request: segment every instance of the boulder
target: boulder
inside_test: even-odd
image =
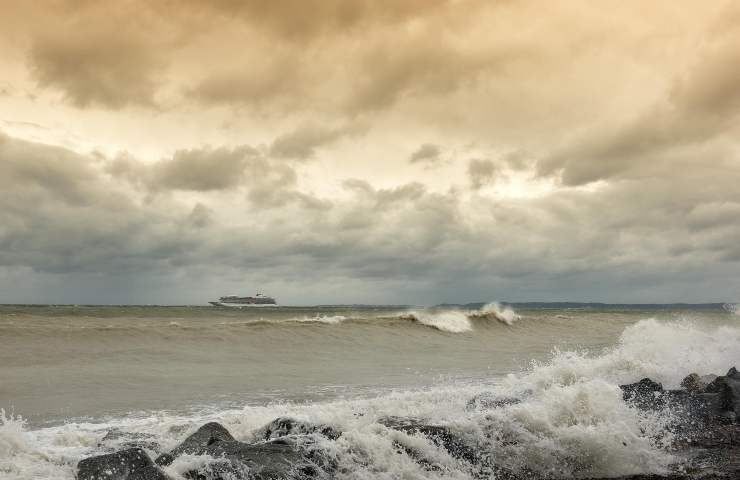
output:
[[[740,372],[733,366],[725,376],[718,377],[705,388],[705,392],[710,393],[716,393],[720,395],[721,407],[729,419],[736,422],[740,417]]]
[[[155,461],[158,465],[165,466],[171,464],[174,459],[183,454],[199,454],[204,448],[217,442],[230,441],[235,441],[226,428],[215,422],[205,424],[194,433],[189,436],[177,447],[168,453],[160,455]]]
[[[682,388],[691,393],[699,393],[704,391],[708,385],[714,381],[717,377],[717,375],[705,375],[701,376],[696,373],[691,373],[683,379],[680,385]]]
[[[623,399],[628,402],[633,404],[639,408],[644,409],[651,409],[660,408],[663,404],[662,393],[664,392],[662,384],[655,382],[648,378],[644,378],[636,383],[625,385],[619,385],[623,393]]]
[[[466,410],[487,410],[494,409],[516,404],[521,403],[521,399],[509,396],[497,395],[490,392],[485,392],[475,396],[468,401],[466,405]]]
[[[453,458],[465,460],[470,463],[477,463],[479,460],[479,455],[477,449],[470,446],[458,435],[446,426],[425,424],[420,419],[411,417],[382,417],[377,422],[389,428],[403,432],[409,435],[422,435],[439,447],[444,448]],[[417,457],[416,452],[404,446],[401,446],[410,456]]]
[[[249,444],[235,440],[223,426],[217,423],[210,423],[203,426],[168,453],[159,456],[155,462],[160,465],[170,465],[179,456],[184,454],[212,456],[214,460],[207,468],[207,472],[196,470],[185,472],[184,477],[200,480],[243,480],[309,479],[327,476],[334,466],[330,461],[321,458],[321,452],[307,447],[314,443],[313,438],[306,435],[294,435],[286,434],[274,440]]]
[[[299,435],[320,434],[332,440],[337,439],[342,433],[328,425],[318,425],[303,421],[290,417],[279,417],[269,423],[255,432],[254,431],[255,440],[271,440],[283,437],[289,435]]]
[[[159,443],[154,439],[154,435],[134,432],[129,432],[114,428],[108,431],[104,437],[98,442],[98,447],[109,450],[117,450],[135,448],[140,448],[153,451],[158,451],[160,447]]]
[[[253,444],[247,444],[236,441],[220,441],[202,448],[197,454],[202,455],[208,455],[218,460],[210,466],[207,478],[195,471],[185,473],[186,477],[198,479],[203,478],[210,480],[257,480],[312,479],[327,476],[325,471],[313,462],[299,449],[289,442],[278,441]]]
[[[167,476],[158,468],[142,448],[131,448],[114,453],[92,457],[82,460],[78,464],[77,480],[168,480]]]

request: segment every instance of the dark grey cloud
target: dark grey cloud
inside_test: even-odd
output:
[[[332,143],[343,137],[355,135],[364,130],[358,123],[357,125],[347,125],[335,128],[312,125],[304,125],[294,130],[279,136],[272,142],[269,152],[274,157],[304,160],[314,156],[318,148]]]
[[[493,161],[485,159],[471,159],[468,163],[468,174],[472,188],[477,190],[494,181],[499,169]]]
[[[45,282],[62,275],[69,301],[84,301],[91,274],[118,286],[124,277],[159,285],[161,297],[174,302],[206,301],[208,293],[247,279],[285,290],[285,302],[341,301],[320,291],[351,284],[344,299],[412,302],[499,299],[571,299],[625,301],[726,300],[740,285],[729,272],[740,260],[736,239],[740,237],[740,173],[723,170],[673,171],[663,177],[614,181],[596,190],[564,189],[536,198],[508,200],[467,195],[464,189],[436,192],[415,181],[383,189],[359,178],[344,182],[347,195],[329,202],[301,190],[298,173],[274,165],[265,182],[220,190],[192,190],[191,176],[162,176],[175,193],[198,193],[200,201],[169,194],[142,202],[140,190],[149,186],[117,181],[106,158],[1,136],[0,148],[0,280],[21,275],[26,281]],[[173,169],[169,162],[191,166],[193,152],[225,158],[251,158],[249,148],[193,150],[162,160],[163,167],[137,165],[153,175]],[[22,292],[4,287],[2,301],[11,301]],[[300,284],[317,286],[309,293],[301,293]],[[136,301],[123,292],[120,300]],[[204,293],[191,296],[200,284]]]
[[[440,161],[441,150],[439,146],[429,143],[424,143],[409,156],[409,163],[422,163],[433,164]]]

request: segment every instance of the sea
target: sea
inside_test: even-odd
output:
[[[397,446],[402,433],[386,427],[381,419],[389,417],[413,418],[430,425],[443,425],[506,468],[562,478],[601,477],[664,472],[678,461],[668,447],[671,437],[666,414],[640,412],[623,402],[619,385],[648,377],[674,389],[688,373],[723,374],[734,365],[740,366],[740,315],[735,304],[682,305],[528,304],[493,303],[429,307],[375,306],[268,307],[235,309],[199,306],[104,306],[0,305],[0,480],[73,479],[79,459],[114,451],[133,436],[151,441],[152,455],[172,448],[205,422],[220,421],[237,439],[250,442],[254,431],[280,415],[332,426],[345,433],[323,445],[338,465],[337,478],[366,479],[474,478],[466,465],[428,441],[412,439],[427,462],[419,462]],[[177,480],[198,461],[207,470],[209,458],[190,458],[172,463],[165,472]],[[522,400],[495,410],[476,409],[475,399],[488,395]]]

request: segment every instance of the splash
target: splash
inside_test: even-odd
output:
[[[472,329],[472,325],[467,315],[462,312],[453,310],[451,311],[431,311],[411,312],[400,316],[401,319],[416,321],[420,324],[435,328],[443,332],[456,333],[468,332]]]
[[[502,306],[497,302],[493,302],[487,304],[477,311],[470,313],[468,317],[475,319],[482,319],[495,320],[510,326],[512,325],[521,318],[511,307],[506,306]]]
[[[740,316],[740,305],[738,304],[734,304],[728,303],[723,305],[723,309],[732,314]]]
[[[301,323],[316,323],[333,324],[337,324],[341,323],[346,320],[346,317],[342,315],[326,315],[318,314],[313,317],[305,317],[299,318],[292,320]]]

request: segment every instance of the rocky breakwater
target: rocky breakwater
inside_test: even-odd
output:
[[[228,480],[253,479],[258,480],[330,478],[335,467],[328,457],[324,457],[314,447],[318,435],[336,439],[339,434],[329,427],[313,425],[288,418],[278,418],[255,433],[256,443],[246,443],[235,440],[226,428],[217,423],[206,423],[171,451],[161,454],[153,460],[143,448],[135,446],[115,453],[88,458],[79,462],[77,480],[170,480],[164,469],[180,459],[187,458],[208,457],[207,463],[192,461],[192,469],[183,468],[182,477],[196,480]]]
[[[681,383],[681,389],[667,391],[661,384],[645,378],[633,384],[620,386],[625,401],[642,410],[668,412],[671,416],[665,428],[674,436],[672,447],[677,456],[684,460],[677,471],[663,476],[655,475],[628,477],[635,480],[664,478],[681,480],[698,479],[740,479],[740,372],[733,366],[725,376],[689,374]]]
[[[225,427],[217,423],[206,423],[170,451],[161,452],[154,438],[130,432],[122,450],[85,459],[78,463],[77,480],[173,480],[183,478],[197,480],[252,480],[353,478],[353,464],[336,457],[339,450],[330,447],[342,441],[343,432],[331,425],[314,424],[287,417],[280,417],[252,433],[250,442],[237,441]],[[675,464],[666,472],[620,478],[632,480],[685,480],[740,479],[740,373],[733,367],[725,376],[688,375],[677,390],[668,390],[648,377],[632,384],[621,385],[622,399],[630,408],[650,415],[659,414],[666,419],[662,431],[643,434],[669,437],[665,447],[676,459]],[[455,470],[470,478],[491,478],[510,480],[570,478],[595,478],[587,474],[563,474],[554,469],[546,474],[521,461],[521,468],[512,468],[501,454],[506,449],[493,452],[490,447],[494,440],[503,445],[519,442],[517,438],[501,438],[508,434],[491,428],[495,423],[486,424],[485,419],[512,406],[525,404],[527,398],[499,397],[493,393],[472,398],[464,410],[481,422],[478,429],[463,431],[415,417],[381,417],[374,420],[374,425],[392,440],[396,455],[406,456],[430,474]],[[103,438],[121,438],[122,433],[114,431]],[[575,456],[572,461],[588,461]]]

